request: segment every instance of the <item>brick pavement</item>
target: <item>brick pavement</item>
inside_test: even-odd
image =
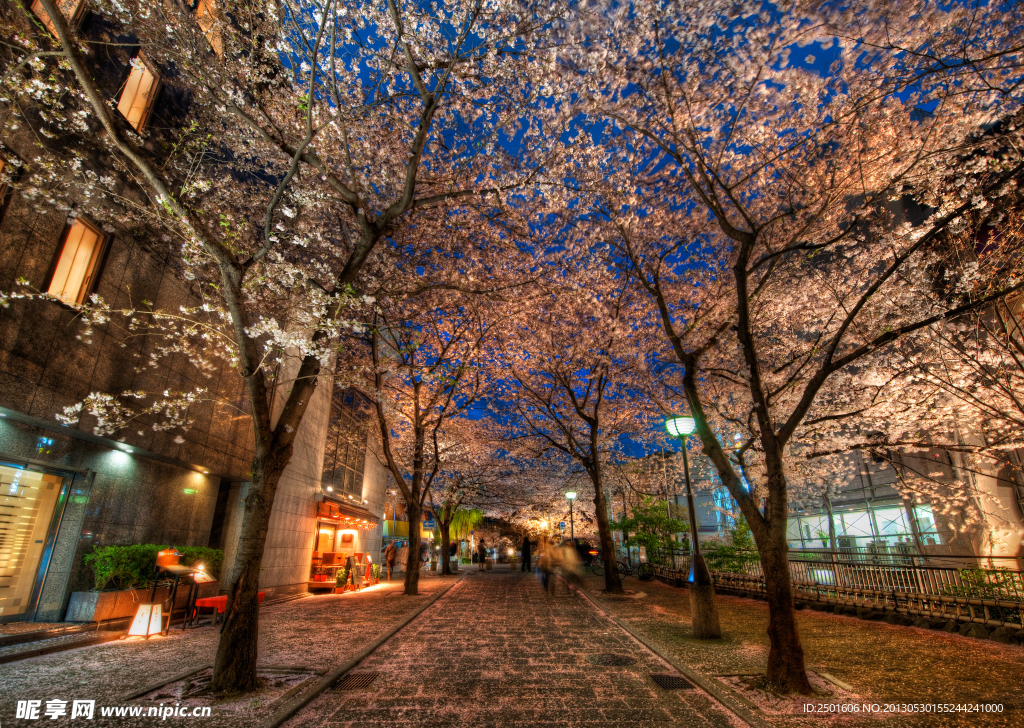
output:
[[[14,719],[17,700],[96,700],[97,706],[126,705],[125,695],[170,676],[214,662],[220,627],[208,626],[184,631],[173,626],[168,637],[156,637],[149,641],[118,641],[0,665],[0,726],[62,724],[61,720],[21,721]],[[421,577],[419,597],[404,597],[400,578],[360,593],[316,596],[261,608],[259,644],[259,665],[298,666],[324,670],[339,665],[427,601],[431,595],[458,577]],[[200,722],[206,728],[229,728],[252,725],[252,719],[215,705],[212,717]],[[142,719],[110,719],[106,722],[97,717],[89,726],[170,725],[174,720]],[[260,694],[251,697],[254,704],[267,701]],[[32,646],[19,645],[18,651]]]
[[[473,573],[353,671],[383,673],[369,688],[348,691],[331,688],[313,701],[286,724],[290,728],[313,726],[460,726],[589,725],[629,726],[650,725],[723,726],[744,725],[699,689],[669,691],[656,686],[649,674],[673,672],[670,667],[562,585],[555,596],[546,595],[531,574],[504,570]],[[603,654],[628,656],[637,662],[620,668],[597,665],[587,659]]]

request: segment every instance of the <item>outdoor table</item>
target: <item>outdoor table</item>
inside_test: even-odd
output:
[[[214,597],[200,598],[195,600],[195,610],[198,615],[198,608],[212,608],[215,612],[215,624],[219,619],[219,615],[223,614],[226,609],[227,601],[227,595],[220,595]],[[258,594],[258,603],[261,604],[265,596],[265,592],[261,591]]]

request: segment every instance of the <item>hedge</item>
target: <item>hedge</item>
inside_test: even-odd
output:
[[[94,575],[94,590],[99,591],[106,589],[125,589],[148,586],[153,575],[158,552],[169,547],[165,545],[140,544],[125,546],[96,546],[93,551],[84,557],[84,564],[91,569]],[[217,549],[194,546],[177,547],[182,556],[179,562],[186,566],[202,562],[208,574],[216,578],[220,572],[223,559],[223,552]]]

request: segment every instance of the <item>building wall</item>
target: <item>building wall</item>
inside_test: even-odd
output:
[[[360,543],[363,551],[372,555],[376,564],[382,560],[383,521],[384,517],[386,496],[390,475],[387,469],[381,465],[372,451],[374,439],[371,432],[367,432],[367,447],[363,474],[362,497],[365,502],[365,507],[381,521],[373,530],[360,532]]]
[[[66,475],[70,487],[37,607],[35,621],[61,621],[72,591],[93,589],[93,574],[82,564],[82,557],[96,546],[142,544],[207,546],[220,478],[78,439],[69,434],[51,432],[17,421],[13,413],[0,420],[0,459]],[[39,441],[42,436],[54,444],[40,448]]]

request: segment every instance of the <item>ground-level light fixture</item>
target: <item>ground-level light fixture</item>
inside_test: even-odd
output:
[[[159,634],[162,630],[162,624],[163,620],[162,609],[162,603],[152,603],[148,604],[140,604],[128,633],[128,636],[136,636],[143,637],[147,639],[154,634]]]

